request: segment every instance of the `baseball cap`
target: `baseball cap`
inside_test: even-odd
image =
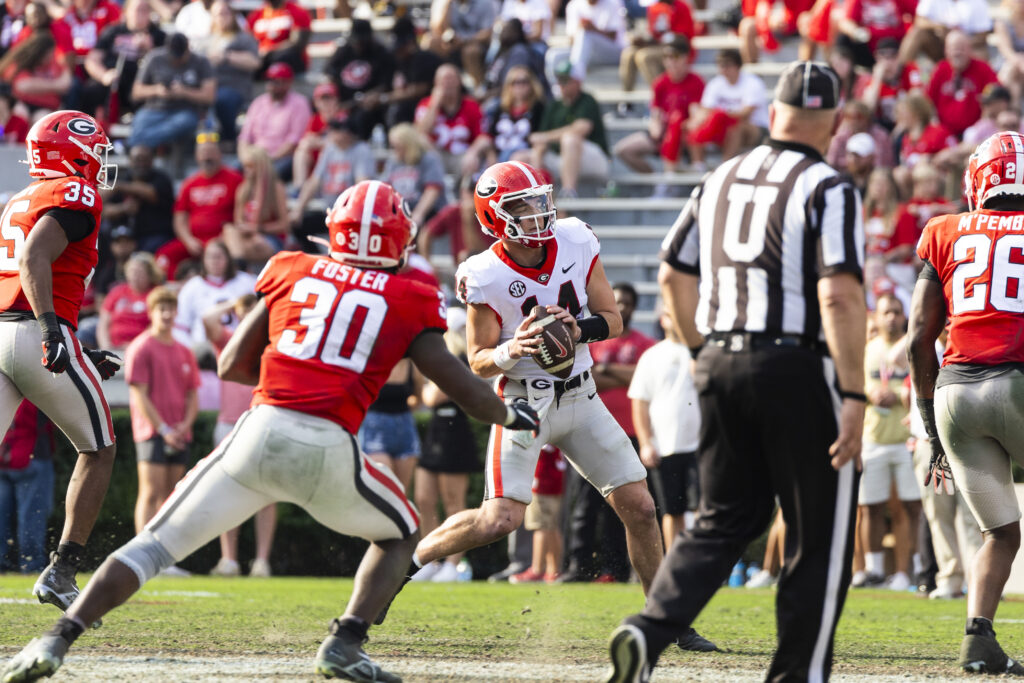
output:
[[[981,97],[981,103],[986,104],[1000,100],[1007,102],[1012,100],[1011,94],[1008,89],[1001,85],[991,83],[984,88]]]
[[[127,225],[122,224],[112,228],[110,235],[111,240],[116,240],[125,238],[128,239],[135,239],[135,234],[133,229]]]
[[[368,20],[362,19],[353,19],[351,27],[351,37],[368,38],[372,37],[373,33],[372,25]]]
[[[775,92],[775,101],[801,109],[820,110],[836,109],[839,102],[839,77],[829,65],[821,62],[797,61],[786,68],[780,77]]]
[[[327,96],[338,97],[338,91],[335,85],[331,83],[321,83],[314,88],[313,93],[313,98],[318,98]]]
[[[347,131],[351,133],[355,133],[355,122],[351,116],[343,112],[330,120],[327,125],[332,130],[343,131]]]
[[[413,21],[407,17],[402,17],[395,21],[392,30],[396,46],[404,45],[410,42],[414,42],[416,38],[416,30]]]
[[[556,80],[567,80],[571,78],[578,78],[574,73],[573,64],[568,60],[564,60],[556,65],[554,69]]]
[[[893,37],[886,37],[879,40],[876,45],[874,54],[877,56],[894,55],[898,53],[900,45],[900,41]]]
[[[874,140],[868,133],[858,133],[853,135],[847,140],[845,148],[848,153],[852,153],[862,157],[867,157],[875,155],[876,151],[876,145]]]
[[[294,72],[288,64],[281,62],[277,62],[270,65],[266,71],[266,80],[292,80],[294,77]]]

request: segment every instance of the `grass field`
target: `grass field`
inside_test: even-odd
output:
[[[263,578],[193,578],[152,580],[139,595],[107,618],[102,629],[83,634],[56,680],[313,680],[307,673],[329,620],[340,613],[351,588],[351,579]],[[411,584],[399,595],[384,626],[372,629],[367,651],[409,680],[595,680],[605,666],[607,635],[622,617],[643,606],[638,585],[513,585],[476,582],[468,584]],[[909,593],[852,591],[837,636],[835,673],[847,681],[962,679],[955,665],[965,614],[965,602],[925,601]],[[775,641],[773,590],[722,589],[694,626],[728,652],[698,655],[671,650],[663,657],[655,681],[712,681],[757,680],[769,662]],[[57,609],[37,604],[29,595],[32,577],[0,576],[0,655],[4,660],[55,620]],[[1012,599],[1002,603],[995,627],[1010,656],[1024,656],[1024,601]]]

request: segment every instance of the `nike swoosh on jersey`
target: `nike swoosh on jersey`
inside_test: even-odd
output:
[[[574,261],[572,264],[564,268],[562,268],[562,273],[565,274],[577,264]]]

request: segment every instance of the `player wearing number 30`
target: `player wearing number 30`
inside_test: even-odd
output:
[[[0,219],[0,372],[0,424],[7,426],[24,397],[52,418],[80,453],[66,499],[66,519],[58,550],[32,590],[39,600],[66,609],[78,594],[75,575],[82,551],[98,514],[109,480],[114,457],[114,438],[109,411],[99,382],[117,372],[120,359],[109,353],[83,349],[75,335],[83,295],[97,262],[97,242],[102,204],[98,190],[112,188],[117,168],[105,162],[110,145],[107,136],[91,117],[76,111],[58,111],[41,118],[31,129],[27,137],[29,175],[36,180],[9,200]]]
[[[596,394],[587,343],[619,335],[623,324],[599,256],[599,241],[587,225],[575,218],[556,220],[551,185],[543,183],[536,168],[514,161],[497,164],[484,171],[475,188],[476,215],[484,231],[500,239],[490,249],[463,262],[456,274],[458,296],[468,305],[467,339],[469,364],[479,376],[496,379],[497,393],[512,404],[528,403],[542,415],[541,430],[536,440],[498,427],[492,429],[485,468],[485,499],[480,508],[456,514],[418,544],[414,561],[424,567],[429,562],[498,540],[520,526],[531,497],[531,484],[540,449],[546,442],[560,447],[577,470],[605,496],[625,524],[631,561],[647,593],[662,556],[662,547],[645,471],[630,441]],[[571,376],[562,382],[541,368],[532,357],[538,352],[541,330],[530,311],[539,304],[567,324],[577,347]]]
[[[372,661],[361,649],[369,627],[397,590],[418,539],[418,517],[396,477],[358,451],[354,435],[394,365],[405,356],[474,418],[516,430],[537,430],[538,418],[527,406],[508,407],[447,350],[442,335],[446,328],[444,298],[437,289],[397,274],[416,233],[404,201],[390,185],[367,180],[343,192],[328,213],[329,257],[284,251],[271,259],[258,279],[256,290],[261,299],[241,324],[219,358],[221,378],[256,386],[252,405],[221,444],[189,472],[141,534],[108,557],[69,612],[48,633],[34,640],[8,664],[3,681],[29,681],[54,672],[84,626],[125,601],[153,576],[275,501],[296,503],[330,529],[369,540],[372,544],[363,559],[345,615],[333,621],[316,659],[318,673],[358,681],[401,681]]]
[[[909,326],[911,375],[932,449],[932,460],[926,486],[935,478],[937,491],[951,493],[955,481],[984,534],[984,541],[973,562],[968,595],[967,622],[958,663],[967,671],[1024,674],[1024,666],[1006,657],[996,640],[992,622],[1020,542],[1020,510],[1014,491],[1011,464],[1024,465],[1024,285],[1024,267],[1020,263],[1024,240],[1024,138],[1018,132],[1001,132],[982,142],[970,158],[965,178],[970,213],[936,217],[927,222],[916,252],[925,263],[914,290]],[[949,318],[949,337],[940,370],[934,350],[934,343]]]

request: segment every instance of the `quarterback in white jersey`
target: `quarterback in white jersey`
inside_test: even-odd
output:
[[[597,395],[587,343],[619,335],[623,324],[599,255],[599,241],[587,225],[573,217],[556,221],[551,185],[541,183],[539,172],[524,163],[514,161],[497,164],[484,171],[475,189],[476,215],[484,230],[500,239],[488,251],[472,256],[457,271],[457,294],[468,307],[467,329],[468,357],[472,371],[483,377],[497,377],[496,390],[507,402],[526,401],[543,417],[537,436],[498,428],[491,431],[485,468],[486,486],[482,507],[457,513],[419,543],[413,560],[418,566],[495,541],[517,529],[532,498],[531,485],[540,449],[546,442],[561,448],[574,467],[605,496],[626,527],[630,559],[647,593],[663,553],[653,502],[646,486],[646,473],[629,439]],[[577,344],[573,374],[563,382],[533,362],[542,329],[533,322],[532,309],[539,304],[567,324]]]

